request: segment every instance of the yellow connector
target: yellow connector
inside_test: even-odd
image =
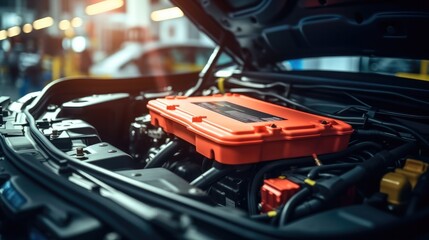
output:
[[[411,191],[416,185],[420,176],[427,171],[429,164],[423,162],[418,160],[411,159],[407,159],[405,163],[403,168],[398,168],[393,172],[385,174],[381,180],[380,185],[380,192],[387,194],[388,198],[387,199],[389,203],[393,204],[398,205],[405,201],[411,192]]]
[[[308,178],[304,180],[304,183],[308,184],[306,185],[312,186],[316,185],[316,181],[315,181],[311,179]]]
[[[277,212],[275,211],[269,211],[268,213],[267,211],[267,216],[271,218],[272,218],[277,216]]]

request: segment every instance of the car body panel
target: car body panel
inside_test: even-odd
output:
[[[173,2],[183,9],[186,15],[217,43],[224,46],[225,50],[247,66],[254,68],[272,66],[285,59],[295,59],[319,56],[370,56],[412,58],[416,59],[429,58],[429,48],[427,44],[429,36],[422,31],[429,23],[429,4],[425,1],[376,1],[354,0],[323,1],[315,0],[289,1],[262,0],[248,1],[186,1],[174,0]]]

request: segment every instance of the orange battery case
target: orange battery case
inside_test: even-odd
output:
[[[296,157],[309,156],[314,153],[319,154],[330,153],[342,150],[346,148],[353,130],[349,124],[338,120],[294,110],[289,108],[269,103],[242,95],[229,93],[222,95],[218,95],[197,97],[171,96],[162,99],[150,100],[147,106],[150,112],[152,125],[161,127],[167,132],[187,141],[196,147],[196,151],[208,158],[213,159],[223,164],[233,165]]]

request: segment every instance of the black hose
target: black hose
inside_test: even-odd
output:
[[[335,195],[339,194],[349,186],[354,184],[363,179],[374,175],[380,172],[393,163],[398,159],[407,155],[412,148],[414,148],[414,143],[407,143],[400,146],[389,151],[384,150],[378,153],[371,158],[355,167],[349,171],[343,174],[337,178],[337,182],[341,184],[335,184],[335,181],[330,181],[328,189],[331,195],[335,192],[334,196]]]
[[[360,150],[364,148],[374,148],[377,150],[381,150],[383,149],[382,145],[379,144],[374,142],[368,141],[364,141],[366,142],[360,142],[350,146],[346,149],[343,151],[336,153],[334,153],[334,155],[336,154],[342,156],[344,156],[350,153]],[[322,155],[318,157],[323,161],[325,157],[325,155]]]
[[[389,138],[393,140],[402,141],[402,142],[407,141],[407,140],[396,135],[381,131],[376,130],[372,130],[356,129],[354,133],[356,135],[360,137],[374,137]]]
[[[311,194],[310,188],[306,187],[302,189],[298,192],[299,193],[294,194],[286,203],[282,209],[281,212],[279,220],[279,227],[283,226],[290,218],[294,211],[296,206]]]
[[[191,185],[199,188],[204,190],[208,189],[211,185],[227,175],[229,173],[235,169],[232,167],[225,167],[221,169],[214,167],[213,167],[208,170],[195,179],[190,183]]]
[[[248,192],[247,190],[248,208],[249,214],[258,214],[257,203],[257,199],[259,188],[265,174],[270,171],[280,168],[288,167],[299,164],[301,165],[306,164],[312,164],[314,161],[312,157],[301,157],[303,158],[298,158],[282,160],[271,162],[262,167],[255,175],[250,182]],[[372,142],[362,142],[351,146],[344,150],[340,152],[322,155],[319,156],[319,158],[322,162],[324,161],[328,161],[331,159],[335,159],[340,158],[361,149],[370,147],[375,148],[379,150],[382,149],[382,145]]]
[[[345,169],[354,167],[359,164],[357,163],[339,163],[341,164],[324,165],[318,166],[311,169],[307,176],[308,178],[313,180],[318,177],[319,173],[322,172],[332,170]]]
[[[174,156],[181,148],[181,142],[176,139],[171,141],[166,144],[164,148],[163,148],[149,161],[145,167],[146,168],[151,168],[162,167],[162,165]]]

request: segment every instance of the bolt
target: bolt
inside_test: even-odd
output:
[[[85,156],[84,149],[81,147],[77,147],[76,150],[76,157],[81,158]]]
[[[51,133],[50,138],[51,140],[55,139],[59,137],[60,133],[57,129],[53,129]]]
[[[277,125],[275,124],[271,124],[270,127],[273,128],[277,128]]]

